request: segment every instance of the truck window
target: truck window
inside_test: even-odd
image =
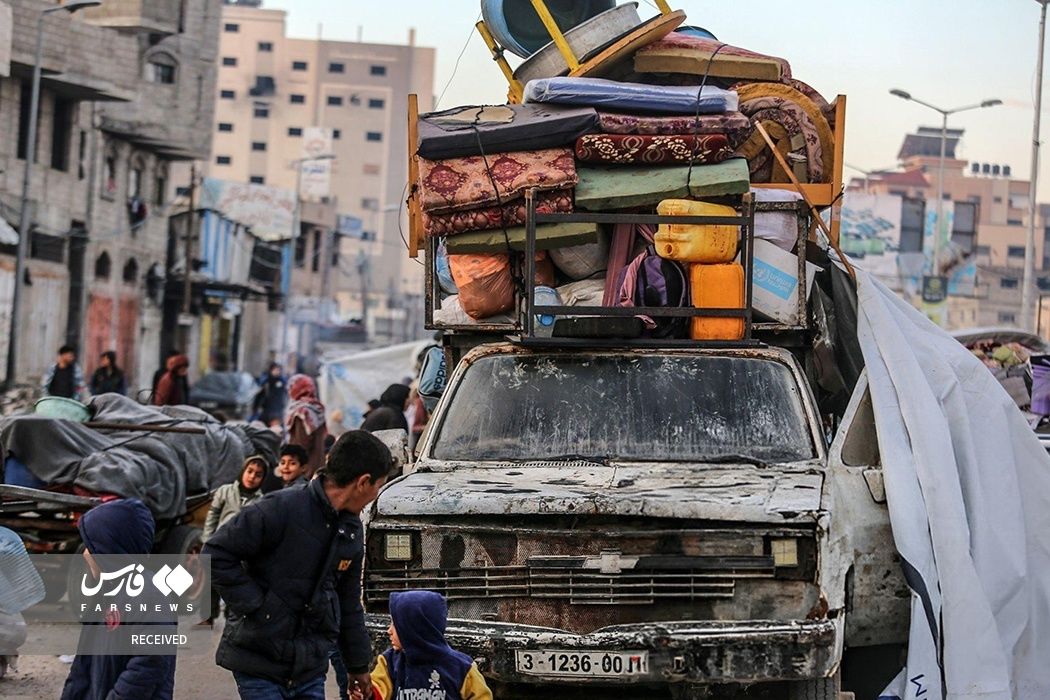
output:
[[[702,461],[719,456],[742,455],[769,462],[799,461],[815,457],[811,434],[797,385],[789,367],[775,361],[734,356],[696,355],[502,355],[480,358],[467,369],[450,402],[431,454],[436,459],[477,461],[554,459],[568,455],[626,461]]]

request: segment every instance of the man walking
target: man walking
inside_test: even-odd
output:
[[[45,396],[53,396],[74,399],[79,399],[83,397],[86,389],[83,372],[77,362],[77,356],[76,349],[69,345],[64,345],[58,350],[56,362],[49,370],[43,378],[42,387]]]
[[[352,678],[365,697],[372,697],[369,669],[371,654],[361,601],[363,528],[358,514],[378,495],[392,467],[392,458],[386,446],[371,434],[353,430],[340,437],[331,450],[326,465],[306,488],[287,489],[271,494],[236,516],[210,538],[203,551],[212,556],[212,581],[227,604],[228,620],[216,656],[217,664],[233,672],[241,698],[255,700],[322,700],[330,653],[337,645]]]

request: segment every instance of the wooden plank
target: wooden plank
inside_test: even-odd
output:
[[[830,206],[837,195],[833,183],[803,183],[797,187],[790,183],[754,183],[750,186],[756,189],[778,189],[795,191],[805,195],[816,206],[821,208]]]
[[[656,5],[662,14],[667,15],[672,13],[672,10],[667,0],[655,0]]]
[[[417,183],[419,172],[417,151],[418,147],[418,96],[411,93],[408,97],[408,142],[409,146],[408,181],[409,253],[410,258],[417,258],[423,236],[423,227],[418,196],[418,187]]]
[[[840,245],[841,211],[841,204],[842,200],[838,198],[843,186],[844,149],[846,121],[846,103],[847,99],[845,95],[838,95],[835,102],[835,111],[833,181],[833,198],[831,220],[831,234],[834,245]]]
[[[612,67],[635,54],[638,50],[662,39],[684,23],[686,16],[684,12],[680,10],[658,16],[640,26],[570,72],[569,77],[599,77]]]
[[[544,0],[531,0],[531,3],[548,32],[553,41],[558,48],[571,72],[580,66],[579,61],[547,7]]]

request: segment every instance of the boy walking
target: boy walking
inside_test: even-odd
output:
[[[388,632],[392,646],[380,656],[371,675],[374,700],[394,700],[404,697],[424,697],[436,700],[492,700],[492,694],[476,664],[470,657],[451,648],[444,638],[447,621],[447,604],[444,597],[433,591],[392,592],[389,602],[391,622]],[[358,690],[352,697],[358,700],[365,696]]]
[[[213,582],[227,604],[228,621],[215,657],[217,664],[233,672],[241,698],[248,700],[324,700],[324,685],[331,650],[338,644],[352,680],[371,697],[368,665],[371,653],[362,604],[363,528],[358,514],[377,496],[391,470],[392,458],[385,444],[368,433],[353,430],[340,437],[329,455],[326,467],[303,488],[286,488],[244,509],[208,540],[203,553],[211,555]]]

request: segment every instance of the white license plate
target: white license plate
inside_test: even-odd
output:
[[[648,651],[601,652],[554,650],[516,651],[516,669],[521,674],[554,677],[620,678],[648,674]]]

